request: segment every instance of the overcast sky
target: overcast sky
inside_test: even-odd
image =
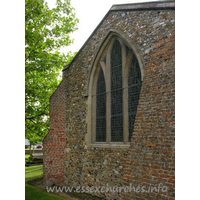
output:
[[[100,22],[112,6],[112,5],[117,4],[135,3],[144,2],[148,2],[157,1],[155,0],[97,0],[71,0],[71,6],[75,8],[76,17],[79,19],[78,28],[78,30],[74,32],[71,36],[74,40],[74,44],[68,47],[62,49],[63,52],[71,51],[74,52],[78,51],[89,37]],[[50,7],[54,5],[55,4],[55,0],[47,0],[48,3]]]

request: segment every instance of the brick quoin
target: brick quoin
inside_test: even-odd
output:
[[[49,132],[43,141],[44,148],[43,152],[44,156],[43,161],[43,169],[44,173],[43,173],[45,185],[64,185],[65,179],[64,180],[65,174],[65,159],[66,137],[66,121],[65,117],[66,113],[66,102],[67,94],[65,85],[67,81],[68,80],[64,79],[53,94],[50,99],[50,125]]]

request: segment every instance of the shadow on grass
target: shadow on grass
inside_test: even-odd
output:
[[[28,200],[67,200],[67,199],[51,193],[48,193],[44,190],[28,184],[27,182],[25,185],[25,199]]]
[[[47,193],[46,190],[42,189],[32,185],[28,184],[28,182],[37,178],[38,178],[42,179],[43,175],[43,165],[39,165],[35,166],[25,167],[25,199],[28,200],[66,200],[68,199],[64,198],[52,193]]]
[[[33,166],[25,167],[25,199],[28,200],[53,200],[99,200],[102,198],[95,197],[91,195],[84,193],[68,192],[56,193],[58,192],[51,193],[53,192],[47,192],[43,184],[43,165],[35,165],[37,166]]]

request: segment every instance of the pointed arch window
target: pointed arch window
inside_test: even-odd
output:
[[[134,130],[134,125],[137,109],[142,82],[141,68],[139,64],[138,60],[133,51],[120,37],[115,36],[110,38],[101,54],[96,62],[96,66],[93,70],[93,76],[91,80],[91,105],[90,109],[91,115],[91,123],[88,124],[91,128],[91,145],[104,144],[110,145],[119,144],[117,145],[130,143],[131,136]]]

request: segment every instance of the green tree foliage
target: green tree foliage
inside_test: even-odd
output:
[[[75,17],[74,10],[70,5],[70,0],[57,0],[55,7],[51,9],[49,8],[47,3],[42,0],[25,0],[25,137],[32,143],[36,143],[37,141],[41,141],[48,132],[49,122],[49,99],[61,80],[60,73],[64,66],[69,63],[74,56],[71,52],[64,54],[59,52],[61,47],[70,45],[73,41],[70,37],[69,34],[76,30],[78,21]]]

